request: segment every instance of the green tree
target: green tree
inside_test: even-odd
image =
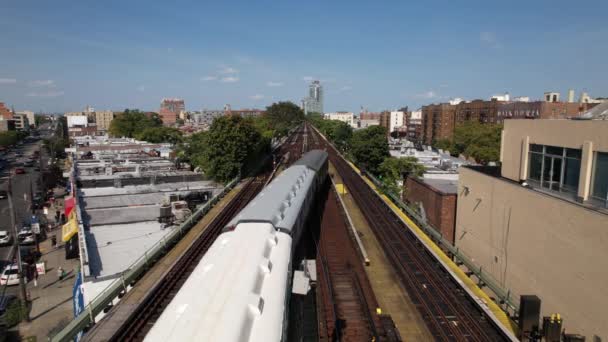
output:
[[[424,173],[425,167],[418,162],[417,158],[413,157],[405,157],[401,158],[387,157],[380,165],[378,169],[378,175],[380,179],[384,184],[388,190],[396,194],[401,194],[401,188],[399,185],[399,181],[403,181],[405,175],[413,177],[420,177]]]
[[[162,126],[162,122],[159,116],[155,113],[149,116],[142,112],[136,109],[134,110],[126,109],[121,113],[117,114],[110,124],[109,132],[111,136],[118,137],[127,137],[132,138],[147,128],[152,127],[158,127]]]
[[[492,124],[483,124],[476,122],[469,122],[456,127],[454,132],[453,145],[454,151],[450,151],[456,155],[464,154],[467,157],[471,157],[481,164],[486,164],[491,161],[498,161],[500,153],[500,145],[502,125]]]
[[[438,139],[433,145],[435,148],[445,150],[452,152],[450,153],[454,152],[454,148],[451,140],[447,139]]]
[[[285,136],[290,129],[304,120],[304,114],[301,108],[291,102],[277,102],[279,103],[274,103],[266,108],[265,115],[267,118],[271,128],[274,132],[274,136]]]
[[[147,141],[153,143],[167,143],[176,144],[182,141],[182,132],[175,128],[169,127],[159,126],[161,127],[148,127],[139,132],[135,133],[135,138],[139,140]]]
[[[249,166],[259,163],[261,156],[269,150],[269,140],[264,138],[256,129],[253,120],[242,118],[238,116],[216,118],[211,126],[208,132],[193,134],[189,139],[188,146],[185,151],[194,166],[201,167],[208,176],[222,182],[232,179]]]
[[[378,173],[378,169],[380,165],[389,154],[389,148],[385,128],[381,126],[373,126],[353,132],[350,142],[350,153],[354,159],[354,161],[365,169],[375,175]]]

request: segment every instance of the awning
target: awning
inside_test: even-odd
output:
[[[74,211],[73,210],[66,224],[63,225],[62,230],[62,239],[64,242],[68,242],[72,237],[78,233],[78,222]]]
[[[71,197],[67,197],[64,202],[65,212],[65,216],[68,217],[73,209],[75,205],[75,198],[70,196]]]

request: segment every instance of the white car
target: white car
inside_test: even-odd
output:
[[[14,264],[5,267],[0,276],[0,285],[18,285],[19,283],[18,269],[18,265]],[[24,276],[24,279],[27,284],[27,277]]]
[[[19,244],[23,245],[34,244],[35,242],[35,237],[32,231],[30,230],[23,230],[18,233]]]
[[[0,231],[0,245],[9,245],[11,241],[11,237],[8,231]]]

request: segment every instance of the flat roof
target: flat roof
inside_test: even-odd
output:
[[[193,181],[189,182],[180,182],[138,185],[130,185],[118,188],[112,187],[79,188],[80,195],[84,197],[113,195],[130,194],[177,191],[182,190],[188,190],[221,189],[220,185],[212,181]]]
[[[112,224],[100,226],[96,226],[86,231],[86,238],[88,253],[89,266],[91,275],[98,278],[104,278],[113,277],[119,274],[130,266],[150,248],[159,241],[166,235],[171,232],[172,228],[161,229],[161,224],[156,221],[149,221],[127,224]]]
[[[430,178],[423,178],[425,179],[420,179],[421,181],[442,192],[448,194],[456,194],[458,191],[458,180],[436,179]]]

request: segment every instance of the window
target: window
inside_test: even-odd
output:
[[[579,181],[581,161],[581,150],[560,147],[535,144],[530,144],[528,179],[531,183],[546,189],[561,192],[577,193]]]
[[[602,201],[608,206],[608,152],[597,152],[595,158],[593,172],[593,176],[592,197]]]

